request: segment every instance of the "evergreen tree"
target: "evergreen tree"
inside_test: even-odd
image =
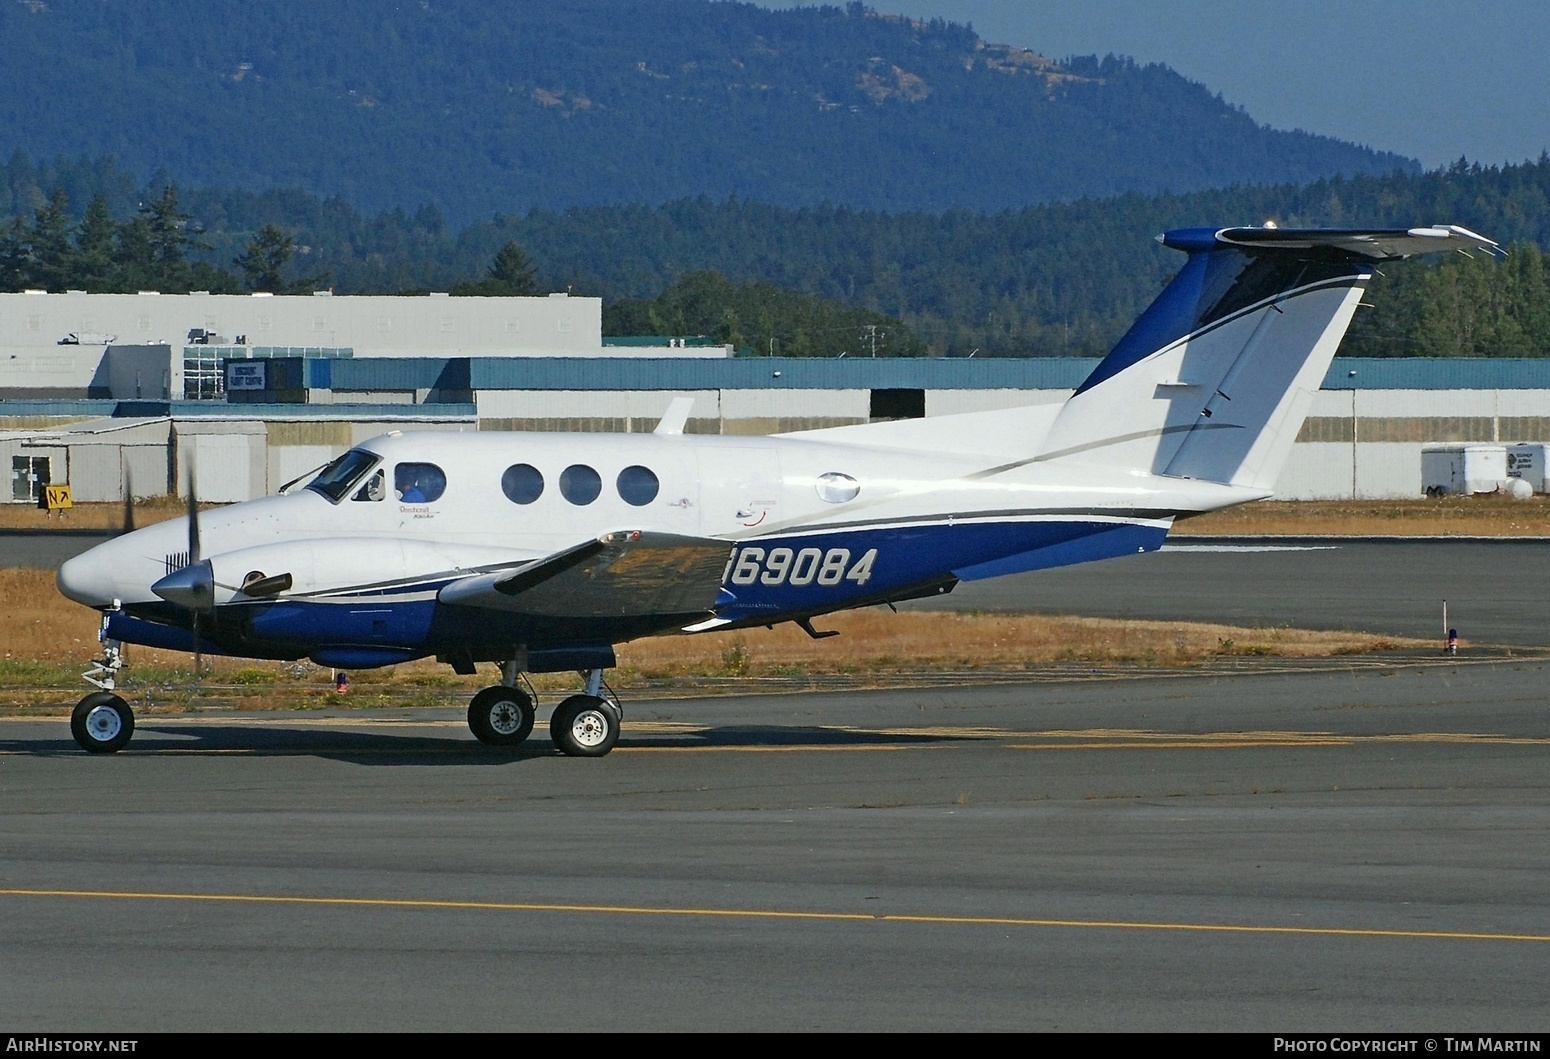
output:
[[[511,293],[519,295],[532,295],[540,293],[536,282],[536,269],[526,253],[518,243],[508,240],[499,250],[488,270],[488,275],[490,279],[505,286]]]
[[[296,240],[278,225],[266,224],[257,231],[234,262],[243,273],[245,285],[249,290],[285,294],[307,293],[327,283],[327,273],[286,280],[286,274],[297,250]]]
[[[48,201],[36,212],[34,225],[31,234],[33,279],[39,287],[59,293],[73,284],[76,264],[71,239],[72,222],[70,217],[68,197],[62,188],[56,188],[50,195]]]
[[[498,249],[482,280],[459,283],[453,286],[451,293],[458,296],[509,297],[514,296],[532,296],[541,293],[536,278],[536,269],[528,255],[516,241],[508,240]]]
[[[28,288],[32,280],[31,232],[23,217],[17,216],[0,233],[0,291],[17,292]]]
[[[111,217],[105,196],[99,192],[90,201],[75,236],[75,272],[73,284],[94,294],[112,290],[112,274],[118,226]]]

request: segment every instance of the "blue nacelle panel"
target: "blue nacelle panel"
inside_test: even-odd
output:
[[[286,643],[327,644],[331,643],[404,647],[418,647],[426,642],[435,610],[435,600],[373,602],[365,604],[283,600],[251,608],[247,618],[249,634],[255,639]]]

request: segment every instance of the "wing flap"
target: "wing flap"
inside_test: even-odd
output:
[[[644,531],[625,531],[604,535],[521,567],[462,578],[443,587],[437,597],[443,603],[554,618],[604,618],[710,614],[716,604],[732,545],[724,541]]]

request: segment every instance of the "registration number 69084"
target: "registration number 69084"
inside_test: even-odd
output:
[[[848,580],[862,586],[870,580],[877,553],[875,548],[868,550],[852,564],[852,552],[846,548],[829,549],[776,547],[768,550],[760,547],[742,547],[729,560],[725,579],[736,585],[751,585],[757,583],[774,586],[784,584],[803,586],[814,584],[832,586]]]

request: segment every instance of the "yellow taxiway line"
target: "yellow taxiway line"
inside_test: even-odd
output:
[[[838,922],[1182,932],[1241,934],[1531,942],[1550,943],[1550,934],[1492,932],[1289,926],[1265,924],[1224,924],[1112,920],[1089,920],[1004,916],[972,916],[721,908],[665,907],[528,902],[495,902],[417,899],[299,896],[248,894],[220,894],[1,888],[0,897],[13,897],[324,906],[355,908],[536,912],[601,915]]]

